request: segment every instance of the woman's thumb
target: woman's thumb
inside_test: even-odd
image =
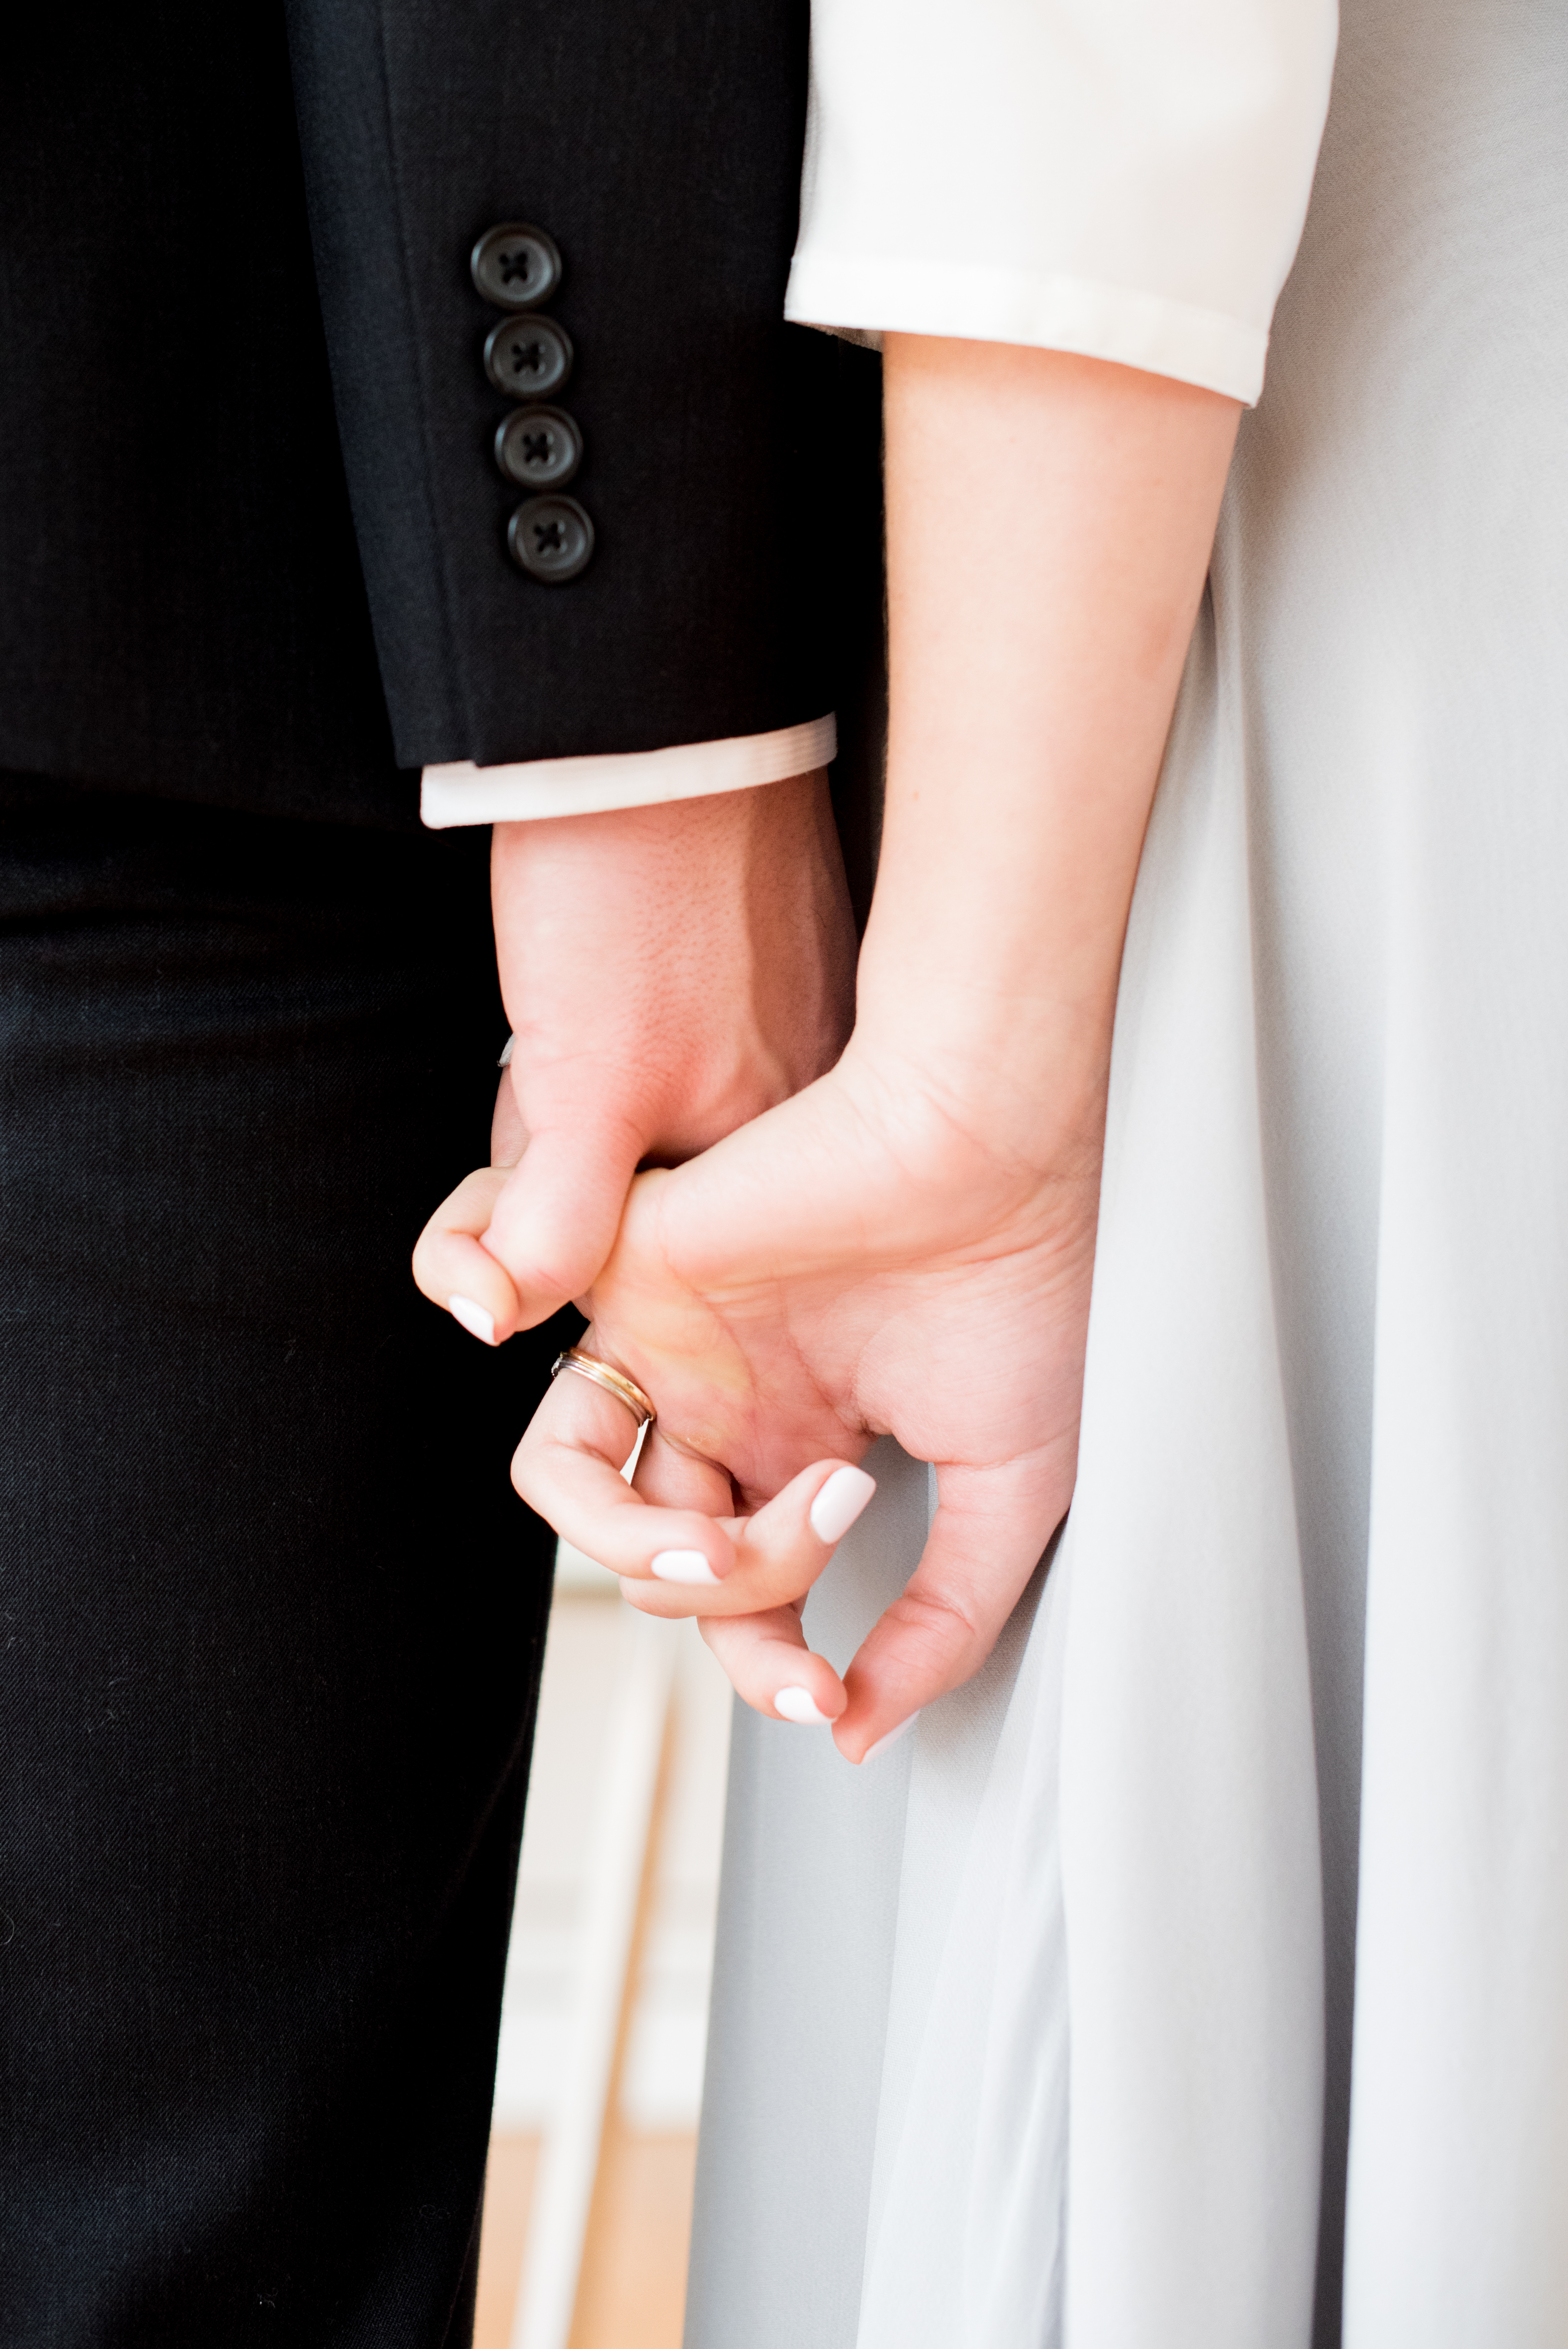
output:
[[[920,1707],[969,1679],[985,1661],[1065,1510],[1071,1492],[1072,1454],[1064,1446],[1060,1457],[1050,1452],[988,1467],[944,1466],[938,1469],[939,1505],[919,1565],[901,1595],[873,1627],[844,1677],[851,1703],[834,1729],[838,1748],[853,1762],[867,1760],[911,1720]]]

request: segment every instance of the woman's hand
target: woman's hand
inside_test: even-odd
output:
[[[639,809],[494,827],[493,896],[502,988],[515,1038],[497,1103],[490,1168],[469,1179],[453,1218],[440,1210],[418,1243],[414,1275],[424,1292],[492,1344],[545,1319],[591,1283],[611,1247],[628,1185],[639,1163],[678,1164],[807,1083],[837,1059],[852,1020],[855,930],[824,776],[817,772],[774,784]]]
[[[573,1543],[622,1574],[632,1602],[659,1614],[701,1613],[705,1635],[748,1702],[774,1713],[781,1690],[804,1692],[853,1760],[982,1661],[1067,1506],[1073,1485],[1097,1190],[1100,1120],[1096,1097],[1076,1102],[1045,1162],[978,1124],[966,1100],[940,1094],[916,1066],[852,1050],[830,1075],[681,1169],[638,1179],[611,1257],[584,1304],[594,1319],[589,1348],[645,1385],[660,1409],[628,1491],[618,1472],[630,1434],[625,1409],[585,1380],[558,1379],[520,1446],[513,1472],[520,1493]],[[809,1537],[809,1501],[883,1432],[937,1467],[939,1506],[919,1570],[864,1644],[842,1682],[805,1646],[796,1603],[831,1555],[828,1542]],[[706,1567],[710,1578],[667,1581],[657,1561],[673,1551]]]

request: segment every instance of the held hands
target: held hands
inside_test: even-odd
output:
[[[521,1123],[498,1119],[497,1166],[469,1180],[427,1229],[415,1267],[428,1295],[472,1298],[501,1337],[575,1296],[593,1316],[589,1348],[647,1388],[660,1413],[628,1490],[618,1472],[630,1447],[626,1408],[583,1378],[558,1379],[520,1446],[513,1474],[522,1494],[578,1547],[619,1572],[635,1604],[661,1614],[694,1612],[741,1692],[763,1711],[832,1720],[838,1748],[853,1761],[981,1663],[1070,1500],[1075,1457],[1111,1032],[1127,907],[1237,426],[1237,404],[1195,387],[1059,352],[890,335],[885,355],[890,709],[886,813],[875,902],[857,980],[856,1035],[830,1074],[848,1009],[847,923],[822,797],[784,809],[820,877],[778,901],[785,942],[816,941],[801,994],[755,980],[747,957],[770,918],[754,908],[693,943],[680,883],[650,905],[579,819],[497,854],[497,925],[519,1050],[513,1068]],[[936,1465],[940,1503],[919,1568],[840,1681],[804,1643],[799,1604],[866,1492],[853,1465],[879,1432]],[[953,533],[950,493],[955,435],[966,447],[965,530]],[[708,1024],[737,982],[751,1010]],[[764,837],[754,868],[788,879]]]
[[[839,1750],[857,1762],[929,1700],[964,1680],[983,1659],[1066,1506],[1072,1488],[1097,1187],[1097,1108],[1042,1164],[980,1125],[966,1104],[908,1062],[851,1050],[833,1072],[681,1168],[638,1177],[612,1254],[583,1301],[594,1321],[587,1349],[636,1378],[659,1407],[629,1489],[618,1473],[630,1445],[627,1409],[586,1379],[559,1378],[523,1440],[513,1470],[519,1492],[574,1544],[622,1576],[628,1599],[649,1613],[702,1615],[704,1634],[743,1697],[764,1713],[832,1720]],[[882,1431],[937,1466],[939,1507],[919,1571],[863,1645],[843,1682],[805,1645],[799,1604],[871,1489],[853,1464]],[[462,1191],[442,1216],[461,1216]]]
[[[493,852],[493,897],[502,989],[515,1039],[497,1102],[490,1167],[474,1173],[427,1226],[414,1256],[415,1277],[422,1289],[491,1344],[544,1319],[589,1287],[610,1250],[632,1174],[643,1163],[678,1164],[807,1083],[836,1060],[852,1021],[855,934],[825,776],[819,772],[765,786],[636,810],[496,826]]]

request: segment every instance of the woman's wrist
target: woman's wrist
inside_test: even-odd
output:
[[[1104,1133],[1109,1053],[1109,1026],[1097,1038],[1069,1021],[1059,1037],[1033,1036],[1031,1049],[1021,1049],[1017,1032],[950,1018],[940,1026],[927,1023],[917,1009],[911,1018],[861,1019],[835,1074],[868,1116],[909,1137],[910,1171],[962,1188],[981,1164],[1026,1190],[1049,1183],[1097,1178]]]
[[[1082,854],[1042,838],[1044,824],[1016,820],[1035,774],[1012,779],[1001,761],[992,761],[964,795],[976,812],[946,839],[935,815],[938,799],[908,761],[889,770],[890,821],[875,903],[857,968],[854,1049],[877,1066],[898,1067],[950,1104],[953,1114],[984,1128],[999,1146],[1044,1168],[1099,1151],[1124,926],[1142,825]],[[1073,886],[1064,889],[1052,869],[1069,867]]]
[[[1150,802],[1203,578],[1238,411],[1233,402],[1123,367],[1053,352],[892,336],[885,360],[891,709],[885,822],[876,896],[860,960],[854,1056],[870,1072],[897,1071],[1008,1154],[1044,1170],[1097,1163],[1122,942]],[[962,500],[951,495],[952,446],[967,450]]]

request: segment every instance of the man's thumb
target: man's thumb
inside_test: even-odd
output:
[[[641,1139],[620,1124],[585,1124],[533,1133],[523,1156],[498,1195],[483,1245],[509,1272],[522,1307],[519,1327],[534,1326],[589,1289],[613,1248],[628,1192],[641,1153]]]

